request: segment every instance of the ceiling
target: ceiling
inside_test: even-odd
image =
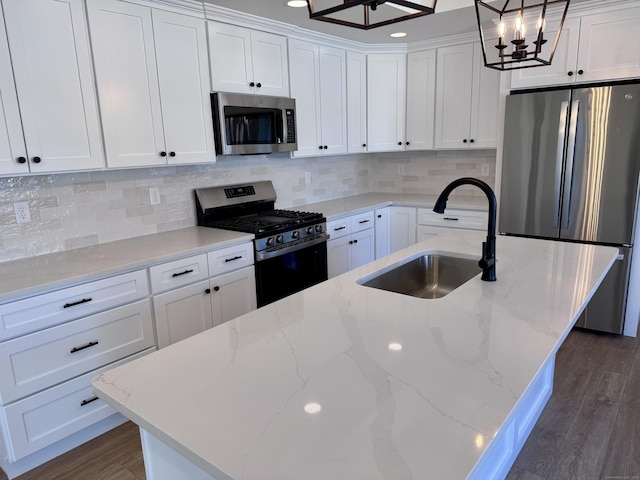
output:
[[[366,31],[355,28],[347,27],[309,19],[307,8],[291,8],[286,5],[286,0],[204,0],[208,4],[212,4],[294,25],[306,29],[320,32],[367,44],[390,43],[411,43],[451,35],[468,33],[477,31],[475,10],[473,0],[438,0],[435,14],[429,15]],[[390,34],[399,31],[406,32],[407,36],[399,39],[391,38]],[[324,0],[331,5],[338,5],[342,0]]]

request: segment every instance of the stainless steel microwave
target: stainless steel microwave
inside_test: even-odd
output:
[[[216,153],[226,155],[265,154],[280,152],[297,151],[295,100],[290,98],[217,92],[211,94],[213,117],[215,133]]]

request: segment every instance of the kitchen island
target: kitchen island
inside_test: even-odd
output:
[[[504,478],[551,393],[555,353],[618,254],[615,248],[507,237],[497,238],[497,282],[482,282],[478,275],[441,299],[427,300],[358,285],[359,279],[428,250],[479,256],[482,233],[459,232],[437,236],[98,376],[93,383],[97,395],[140,426],[148,479],[310,480],[315,479],[423,479]]]

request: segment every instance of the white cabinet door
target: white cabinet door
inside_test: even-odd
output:
[[[166,164],[166,153],[163,130],[151,9],[134,4],[112,0],[90,0],[88,4],[89,21],[91,29],[96,73],[107,155],[107,164],[111,167],[144,166]]]
[[[329,240],[327,243],[328,278],[332,278],[348,271],[349,269],[349,251],[351,235]]]
[[[4,0],[2,4],[21,115],[30,171],[37,172],[78,170],[104,167],[104,158],[84,7],[83,0]],[[11,92],[7,93],[7,100],[2,92],[3,110],[11,101]],[[2,75],[6,76],[10,64],[3,62]],[[11,119],[11,129],[16,129],[15,119]],[[25,171],[22,166],[17,171]]]
[[[211,295],[209,279],[201,282],[167,292],[153,297],[154,313],[155,318],[158,347],[162,348],[201,332],[213,326],[213,319]]]
[[[348,153],[358,153],[366,151],[367,134],[366,101],[367,103],[366,80],[366,56],[363,54],[349,51],[346,53],[347,91],[347,133]]]
[[[253,30],[251,33],[251,45],[252,53],[253,73],[255,85],[255,93],[266,95],[289,97],[289,73],[287,57],[287,41],[286,37],[269,33]]]
[[[576,81],[585,82],[613,79],[640,77],[640,51],[637,47],[640,43],[640,8],[631,8],[581,17],[580,32],[580,42],[577,60],[577,71],[584,71],[577,76]]]
[[[208,22],[209,47],[212,89],[214,91],[218,91],[242,93],[254,93],[256,87],[249,84],[253,81],[253,68],[251,54],[251,33],[249,29],[216,22]]]
[[[289,40],[289,47],[290,79],[291,96],[296,99],[296,108],[297,138],[298,150],[292,155],[297,156],[316,156],[322,154],[320,109],[319,84],[320,80],[319,65],[319,48],[317,44],[295,40]]]
[[[406,150],[424,150],[433,149],[435,108],[436,78],[436,50],[431,50],[409,53],[407,60],[407,87]]]
[[[216,91],[283,96],[289,96],[286,37],[227,24],[208,21],[210,59],[211,67],[212,90]]]
[[[367,57],[367,120],[368,151],[396,151],[404,149],[405,133],[404,127],[405,123],[406,59],[405,54],[372,54]]]
[[[29,167],[27,161],[27,155],[22,131],[22,127],[12,69],[10,68],[11,62],[4,24],[2,9],[0,7],[0,65],[3,65],[0,69],[0,174],[22,173],[29,172]]]
[[[378,259],[390,254],[390,207],[386,207],[375,211],[375,258]]]
[[[475,43],[458,45],[437,49],[437,77],[435,131],[435,149],[458,149],[495,148],[497,136],[499,87],[500,75],[498,71],[484,67],[480,43]]]
[[[256,295],[255,274],[253,265],[251,266],[210,279],[211,298],[214,326],[231,320],[247,313],[257,308]]]
[[[152,13],[163,121],[168,164],[176,164],[210,162],[215,160],[215,152],[211,109],[206,32],[204,20],[154,9]]]
[[[338,154],[347,152],[346,98],[346,54],[345,50],[320,45],[319,54],[319,71],[320,75],[319,90],[321,121],[321,143],[323,147],[323,154]]]
[[[391,253],[407,247],[416,243],[416,225],[417,213],[415,207],[400,207],[394,206],[390,208],[390,251]]]
[[[371,262],[375,259],[375,230],[371,227],[370,229],[358,232],[351,235],[349,257],[349,269],[353,269]]]

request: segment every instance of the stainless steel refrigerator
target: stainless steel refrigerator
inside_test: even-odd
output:
[[[622,333],[633,244],[635,213],[638,201],[638,179],[640,172],[640,84],[620,84],[608,86],[514,93],[507,97],[505,124],[499,222],[499,231],[504,234],[618,246],[620,255],[577,324],[581,327],[613,333]]]

